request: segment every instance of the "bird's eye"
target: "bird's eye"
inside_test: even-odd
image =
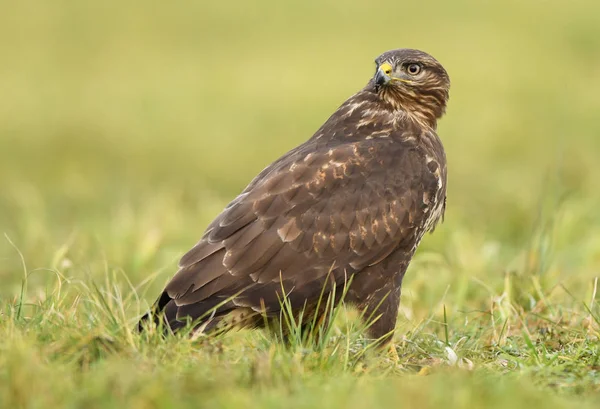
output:
[[[409,74],[412,75],[416,75],[420,73],[421,71],[421,67],[420,65],[415,63],[410,63],[412,64],[408,64],[406,69]]]

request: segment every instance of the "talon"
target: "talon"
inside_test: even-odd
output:
[[[399,356],[397,352],[395,344],[392,341],[389,346],[389,350],[391,357],[392,361],[397,364],[400,360]]]

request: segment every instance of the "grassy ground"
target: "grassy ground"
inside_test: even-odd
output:
[[[600,259],[599,176],[600,7],[592,0],[407,2],[261,1],[253,2],[95,2],[26,0],[3,5],[0,15],[0,232],[0,407],[249,407],[441,407],[530,408],[535,406],[592,408],[600,405],[600,308],[596,293]],[[350,311],[342,310],[333,334],[325,346],[285,348],[260,331],[241,331],[206,340],[167,339],[131,333],[132,325],[175,271],[177,258],[198,239],[209,221],[261,168],[308,137],[344,99],[360,88],[373,72],[373,59],[385,49],[411,46],[429,51],[447,67],[453,81],[449,111],[439,127],[449,158],[449,189],[446,222],[424,241],[406,277],[394,345],[400,359],[366,348]]]

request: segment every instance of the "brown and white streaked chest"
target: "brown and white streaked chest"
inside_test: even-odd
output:
[[[434,179],[433,189],[424,191],[423,198],[424,211],[427,215],[424,220],[424,232],[433,231],[435,227],[443,218],[446,201],[447,172],[446,157],[441,141],[437,135],[433,132],[426,132],[423,139],[424,160],[427,171]]]
[[[423,197],[424,210],[428,215],[425,219],[423,228],[425,232],[433,231],[443,217],[445,209],[446,191],[446,175],[442,167],[446,164],[440,164],[433,158],[428,156],[426,159],[428,169],[432,170],[432,173],[436,180],[437,184],[436,188],[433,194],[428,192],[424,192]]]

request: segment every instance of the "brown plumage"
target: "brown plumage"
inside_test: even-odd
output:
[[[210,224],[201,239],[180,261],[180,269],[168,284],[151,312],[141,320],[152,317],[157,321],[161,316],[172,330],[186,326],[186,321],[205,317],[197,323],[197,330],[207,331],[217,326],[224,317],[232,317],[243,325],[260,325],[266,317],[280,315],[283,288],[294,310],[313,311],[322,291],[342,293],[341,288],[353,277],[345,301],[357,306],[377,321],[369,328],[371,337],[389,339],[395,326],[403,276],[424,233],[433,229],[443,216],[446,196],[446,160],[442,144],[436,133],[436,122],[443,115],[449,95],[449,77],[440,63],[424,52],[408,49],[387,51],[376,59],[376,74],[364,88],[344,102],[309,140],[289,152],[263,170]]]

